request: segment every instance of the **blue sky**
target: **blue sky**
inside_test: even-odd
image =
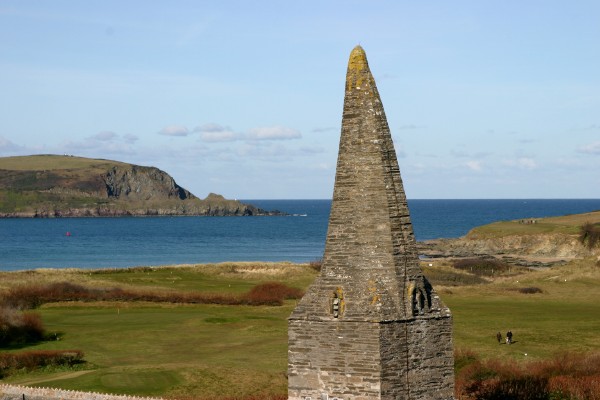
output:
[[[0,1],[0,156],[48,153],[104,158],[158,167],[170,173],[178,183],[202,198],[210,192],[241,199],[331,198],[340,131],[346,67],[351,49],[359,43],[365,49],[390,125],[408,198],[600,198],[600,2],[596,1],[229,1]]]

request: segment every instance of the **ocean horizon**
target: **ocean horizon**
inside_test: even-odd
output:
[[[275,200],[245,199],[240,201],[266,209],[284,211],[291,216],[251,217],[128,217],[25,219],[0,219],[0,271],[26,270],[40,268],[111,268],[246,261],[286,261],[300,263],[320,259],[323,254],[331,200]],[[588,212],[600,210],[600,199],[409,199],[408,203],[416,239],[420,241],[441,238],[454,238],[463,236],[474,227],[498,221],[528,218],[539,218]]]

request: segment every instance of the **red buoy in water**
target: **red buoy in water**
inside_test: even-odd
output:
[[[71,236],[71,234],[68,230],[66,233],[66,236]]]

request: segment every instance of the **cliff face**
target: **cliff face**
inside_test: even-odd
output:
[[[106,198],[127,198],[137,200],[148,200],[156,198],[188,200],[197,198],[187,190],[177,185],[173,178],[163,171],[153,167],[143,167],[133,165],[129,167],[115,166],[101,176],[106,187]]]
[[[206,216],[231,216],[282,215],[277,211],[266,211],[256,207],[233,200],[228,200],[219,195],[211,194],[205,199],[199,199],[187,190],[178,185],[170,175],[158,168],[141,166],[113,161],[82,158],[78,157],[45,155],[41,156],[14,157],[0,158],[0,217],[68,217],[113,216],[191,215]]]

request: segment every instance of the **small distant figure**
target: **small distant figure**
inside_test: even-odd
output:
[[[500,332],[497,332],[496,337],[499,344],[503,343],[502,342],[502,336]]]
[[[506,343],[510,345],[512,342],[512,337],[513,335],[511,331],[509,330],[506,335]]]
[[[72,236],[71,232],[67,231],[65,235],[65,236],[69,237]]]

